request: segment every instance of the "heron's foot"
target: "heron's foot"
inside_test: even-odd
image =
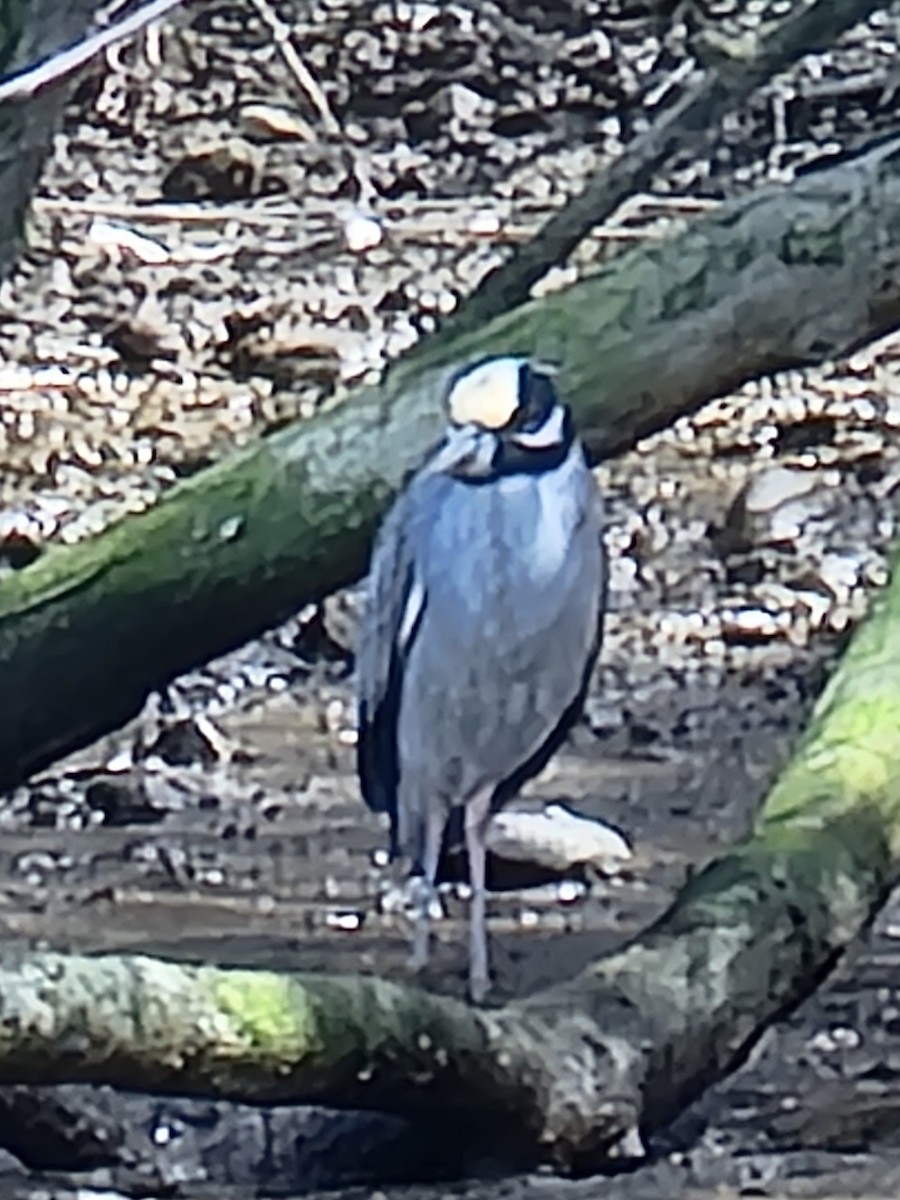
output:
[[[427,886],[420,876],[412,876],[386,887],[379,900],[381,912],[388,914],[398,914],[413,919],[421,912],[423,903],[423,891]],[[439,920],[445,915],[441,901],[436,889],[432,889],[426,902],[431,920]]]
[[[436,887],[428,883],[424,876],[414,875],[409,877],[404,885],[404,900],[406,910],[417,918],[423,916],[431,920],[440,920],[444,915],[444,910]]]

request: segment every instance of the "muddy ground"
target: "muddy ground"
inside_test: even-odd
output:
[[[693,25],[672,24],[666,5],[478,6],[218,3],[192,4],[173,22],[91,69],[76,92],[41,187],[28,255],[0,295],[0,369],[25,367],[31,376],[0,375],[0,550],[8,570],[49,542],[86,536],[247,439],[344,397],[433,324],[496,261],[680,91]],[[555,886],[496,893],[490,918],[500,997],[523,994],[567,976],[660,912],[692,866],[744,831],[873,591],[883,584],[900,506],[899,340],[893,336],[846,361],[753,384],[597,471],[607,495],[613,581],[607,639],[581,727],[531,792],[615,823],[636,848],[627,870],[565,900]],[[360,803],[353,773],[352,652],[355,593],[346,593],[153,696],[139,719],[0,800],[0,927],[7,938],[89,950],[134,950],[230,964],[374,972],[405,979],[408,929],[379,903],[390,873],[378,863],[385,832]],[[749,1064],[654,1141],[649,1165],[618,1179],[565,1182],[550,1177],[424,1182],[451,1169],[441,1140],[319,1113],[272,1112],[64,1088],[57,1123],[27,1131],[0,1120],[4,1195],[37,1197],[114,1190],[147,1195],[371,1194],[373,1178],[384,1196],[701,1198],[742,1196],[893,1197],[900,1191],[900,914],[897,897],[823,990],[769,1036]],[[726,127],[706,160],[678,163],[614,230],[601,230],[549,284],[556,287],[637,239],[664,233],[672,215],[741,191],[895,126],[888,71],[898,43],[896,12],[886,9],[833,53],[806,60]],[[450,887],[429,986],[462,994],[465,904]],[[322,96],[303,92],[273,45],[271,15],[287,20]],[[382,222],[379,244],[354,249],[351,220],[361,208]],[[122,230],[154,241],[158,262],[129,247]]]

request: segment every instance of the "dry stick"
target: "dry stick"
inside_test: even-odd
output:
[[[198,203],[140,203],[91,198],[77,199],[38,196],[32,201],[35,211],[92,216],[107,220],[150,224],[219,225],[233,222],[241,226],[270,228],[286,224],[296,230],[297,208],[254,203],[221,205],[210,208]],[[625,219],[648,223],[659,217],[685,217],[716,210],[721,201],[680,195],[664,196],[637,194],[618,209],[614,224],[593,226],[591,233],[593,237],[638,240],[650,234],[646,225],[631,227],[624,224]],[[471,227],[471,206],[465,201],[418,198],[405,204],[404,215],[393,218],[390,223],[391,236],[408,236],[421,231],[467,237],[470,242],[483,241],[484,235],[473,233]],[[498,239],[518,240],[533,237],[536,229],[533,221],[521,220],[514,224],[503,218]],[[333,205],[318,207],[306,206],[304,219],[308,227],[331,228],[334,218]],[[534,222],[545,214],[546,208],[538,208],[534,214]],[[519,216],[525,216],[529,211],[523,207]]]
[[[590,178],[584,189],[547,222],[542,231],[524,246],[517,248],[503,265],[489,272],[443,328],[454,333],[476,328],[528,299],[532,287],[551,267],[565,260],[593,226],[607,219],[633,192],[649,188],[658,170],[678,152],[699,150],[711,140],[722,118],[741,104],[757,87],[804,54],[828,47],[840,34],[884,5],[878,0],[820,0],[784,19],[767,37],[758,41],[755,54],[747,54],[743,46],[731,48],[724,42],[716,43],[709,57],[711,61],[706,76],[651,127],[633,141],[617,160]]]
[[[343,129],[334,114],[323,90],[315,77],[306,66],[291,41],[292,32],[289,26],[279,18],[266,0],[251,0],[262,20],[269,26],[278,49],[296,81],[316,109],[329,135],[338,138],[343,138]]]
[[[342,126],[336,117],[320,84],[301,58],[293,44],[291,28],[278,17],[267,0],[251,0],[263,21],[269,26],[278,49],[299,86],[310,100],[317,111],[329,136],[341,142],[346,161],[360,188],[360,199],[368,204],[375,190],[367,169],[358,155],[354,154],[347,141]]]
[[[133,13],[88,36],[73,46],[54,55],[40,64],[10,78],[0,82],[0,102],[30,97],[42,88],[67,76],[110,47],[132,36],[179,4],[182,0],[152,0]]]

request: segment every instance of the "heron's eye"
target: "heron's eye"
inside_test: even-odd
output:
[[[520,404],[512,422],[512,431],[530,434],[536,434],[549,419],[557,403],[557,398],[552,382],[547,375],[532,370],[527,364],[523,364],[520,373]]]

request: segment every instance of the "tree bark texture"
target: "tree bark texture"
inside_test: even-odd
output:
[[[521,1166],[543,1160],[579,1173],[602,1167],[616,1150],[666,1123],[702,1090],[738,1065],[764,1030],[813,991],[884,900],[900,862],[900,577],[896,577],[861,627],[815,709],[808,729],[761,811],[754,837],[728,850],[688,882],[664,916],[618,951],[598,959],[577,978],[496,1010],[484,1010],[377,979],[298,975],[178,964],[145,957],[85,956],[7,950],[0,958],[0,1083],[92,1082],[139,1090],[225,1097],[256,1103],[322,1103],[440,1120],[463,1143],[489,1136],[491,1152]]]
[[[598,274],[558,294],[528,303],[474,331],[430,347],[428,341],[394,367],[381,387],[364,389],[330,412],[282,431],[179,485],[149,512],[125,519],[96,538],[71,547],[55,547],[0,586],[0,788],[6,788],[135,715],[149,691],[251,637],[361,573],[374,527],[389,500],[440,433],[444,420],[440,398],[451,369],[480,355],[519,352],[554,357],[561,365],[561,386],[594,453],[611,455],[754,375],[838,356],[895,326],[900,317],[900,144],[894,142],[848,164],[804,177],[790,187],[762,191],[687,225],[675,237],[625,253]]]

